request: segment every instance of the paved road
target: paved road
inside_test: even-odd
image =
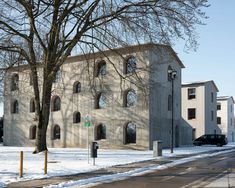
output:
[[[211,157],[187,163],[175,167],[160,171],[156,171],[152,173],[147,174],[125,180],[102,184],[94,187],[98,188],[175,188],[204,187],[209,187],[213,188],[217,187],[221,188],[230,187],[235,187],[235,152],[225,154]]]

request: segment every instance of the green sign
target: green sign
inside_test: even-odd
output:
[[[85,127],[90,127],[92,125],[91,122],[85,122],[84,126],[85,124]]]

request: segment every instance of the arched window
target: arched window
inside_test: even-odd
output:
[[[30,101],[30,112],[35,112],[35,101],[33,97]]]
[[[137,101],[137,96],[135,90],[131,89],[129,89],[125,91],[124,94],[124,106],[126,107],[130,107],[135,105]]]
[[[52,132],[51,139],[53,140],[60,139],[60,126],[58,125],[54,125],[52,128]]]
[[[101,61],[96,64],[95,73],[95,77],[97,77],[101,75],[106,75],[106,62],[103,60]]]
[[[52,82],[58,82],[61,78],[61,74],[62,76],[61,70],[58,70],[55,75],[54,81]]]
[[[74,112],[73,117],[73,123],[80,123],[81,121],[81,116],[80,112]]]
[[[172,111],[172,95],[168,95],[168,111]]]
[[[14,100],[12,104],[12,112],[13,114],[17,114],[19,111],[18,101],[16,100]]]
[[[52,99],[52,106],[51,107],[52,111],[59,111],[61,108],[61,101],[59,96],[54,96]]]
[[[126,59],[125,63],[124,72],[125,74],[134,73],[135,72],[137,67],[136,62],[136,58],[134,57],[128,57],[130,58]]]
[[[107,99],[105,95],[105,93],[101,92],[98,94],[97,95],[95,99],[95,108],[97,109],[101,109],[106,107],[107,103]]]
[[[11,90],[14,91],[19,89],[19,78],[18,74],[13,74],[11,80]]]
[[[37,130],[36,125],[32,125],[31,127],[30,125],[29,135],[29,139],[33,140],[36,139],[36,128]]]
[[[136,125],[132,122],[127,123],[124,127],[124,144],[136,143]]]
[[[106,138],[106,126],[104,124],[100,124],[96,126],[95,129],[95,140],[107,139]]]
[[[75,82],[73,86],[73,93],[80,93],[81,91],[81,83],[79,82]]]

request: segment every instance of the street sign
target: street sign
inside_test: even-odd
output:
[[[92,126],[91,122],[86,122],[84,123],[85,127],[89,127]]]

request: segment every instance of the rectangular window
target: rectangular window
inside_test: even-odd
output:
[[[196,109],[194,108],[189,108],[188,111],[188,120],[195,119],[196,119]]]
[[[217,110],[221,110],[221,104],[219,102],[217,105]]]
[[[214,100],[214,94],[215,93],[211,92],[211,102],[215,101]]]
[[[197,98],[196,97],[196,88],[189,88],[188,91],[188,100],[193,99]]]
[[[211,121],[215,120],[214,119],[214,113],[215,112],[211,111]]]
[[[233,112],[233,105],[231,105],[231,112]]]
[[[221,117],[217,117],[217,124],[219,124],[220,126],[221,122]]]

